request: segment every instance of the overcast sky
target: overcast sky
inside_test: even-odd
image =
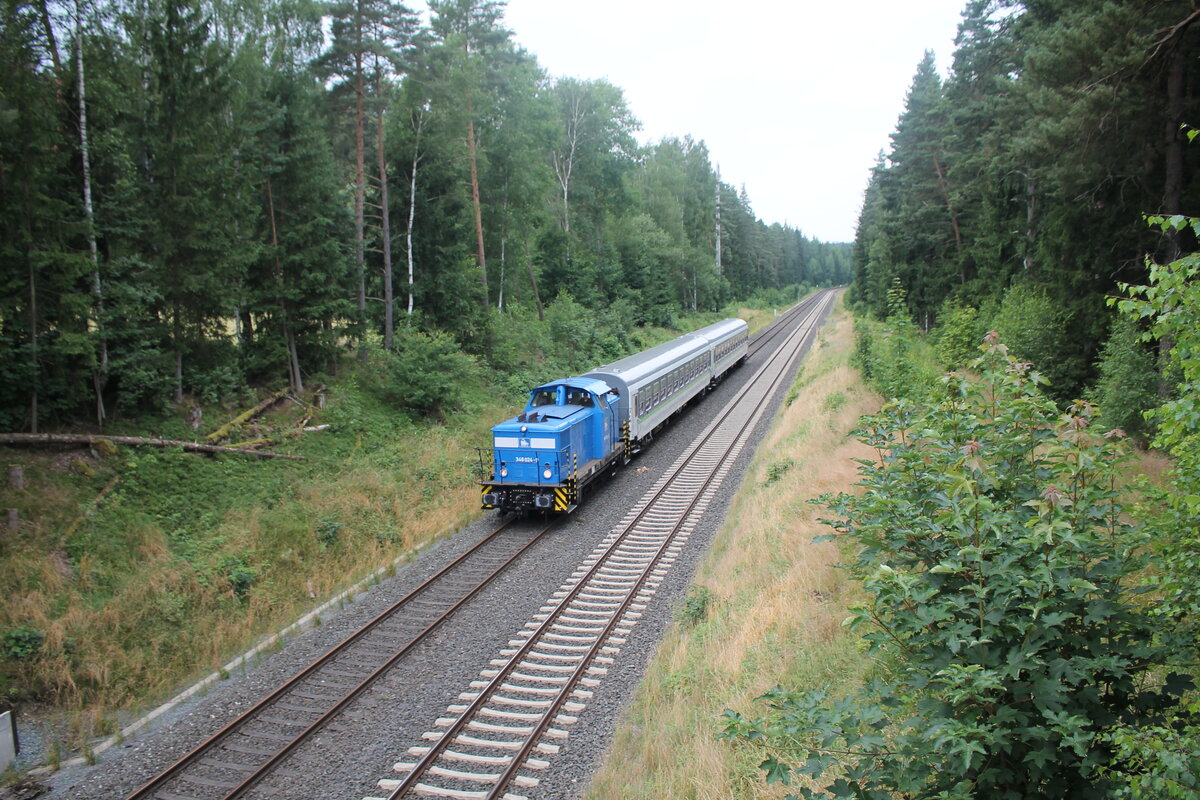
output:
[[[688,135],[705,142],[726,183],[747,188],[756,215],[767,222],[784,222],[824,241],[852,241],[869,172],[879,151],[885,148],[924,50],[932,49],[944,76],[953,52],[953,40],[965,0],[722,0],[507,0],[506,25],[552,76],[607,80],[622,89],[632,112],[642,122],[641,141]]]

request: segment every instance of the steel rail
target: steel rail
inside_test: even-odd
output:
[[[180,778],[190,768],[219,749],[221,744],[301,685],[306,680],[313,677],[413,601],[423,596],[481,552],[515,521],[511,518],[504,521],[486,536],[311,664],[297,673],[217,732],[139,789],[127,796],[126,800],[148,800],[165,787]],[[289,741],[282,745],[274,755],[221,796],[221,800],[232,800],[239,797],[259,782],[284,759],[358,697],[419,643],[551,529],[557,526],[560,520],[554,520],[535,533],[512,554],[455,601],[377,668]]]

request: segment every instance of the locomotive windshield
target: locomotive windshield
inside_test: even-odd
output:
[[[534,392],[531,399],[530,405],[535,406],[554,405],[556,398],[556,391],[551,387],[550,389],[540,389]]]

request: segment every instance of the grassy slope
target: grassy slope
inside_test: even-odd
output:
[[[839,559],[834,543],[813,544],[813,537],[828,531],[817,521],[823,509],[806,501],[823,493],[850,489],[857,471],[851,458],[871,455],[848,436],[859,416],[876,409],[879,399],[865,387],[847,363],[853,348],[852,323],[840,304],[789,393],[788,404],[758,452],[725,525],[696,576],[692,592],[650,666],[642,686],[617,735],[606,765],[595,777],[586,797],[613,800],[621,798],[736,798],[783,797],[783,788],[766,786],[757,767],[762,755],[717,741],[724,708],[753,712],[754,698],[777,684],[850,686],[859,682],[868,665],[856,640],[841,628],[852,588],[832,565]]]

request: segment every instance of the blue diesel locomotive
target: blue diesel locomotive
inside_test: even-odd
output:
[[[727,371],[744,360],[748,351],[748,325],[743,319],[727,319],[581,375],[535,387],[523,412],[494,426],[490,478],[481,482],[483,508],[507,511],[537,511],[568,513],[577,507],[585,487],[607,471],[628,462],[665,422],[687,403],[717,382]]]

